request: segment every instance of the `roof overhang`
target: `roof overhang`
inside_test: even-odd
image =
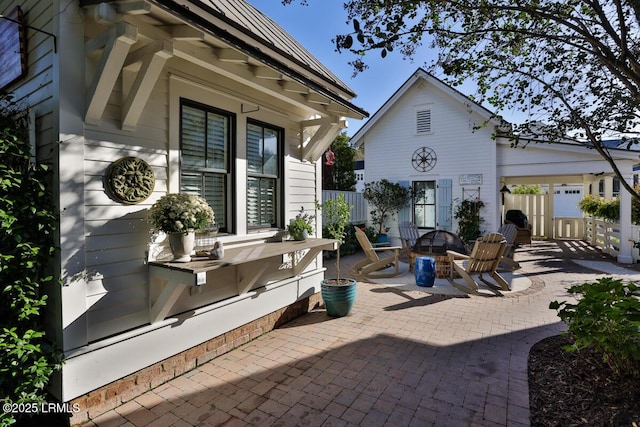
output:
[[[303,112],[306,119],[318,118],[324,123],[307,128],[307,134],[311,129],[322,130],[322,136],[311,136],[312,145],[326,148],[346,124],[345,118],[363,119],[368,116],[367,112],[351,103],[349,99],[354,94],[328,71],[320,66],[302,64],[263,40],[206,3],[199,1],[150,0],[137,1],[124,0],[100,2],[87,0],[81,2],[87,17],[95,21],[95,33],[85,42],[85,54],[100,57],[87,96],[85,120],[88,124],[97,124],[101,119],[120,72],[127,67],[135,67],[139,70],[127,93],[123,95],[122,129],[134,130],[142,110],[166,62],[174,56],[220,74],[258,92],[277,99]],[[303,157],[315,161],[317,148],[302,142]],[[234,4],[250,7],[241,0],[236,0]],[[301,134],[305,133],[305,126],[301,126]]]
[[[541,149],[565,153],[586,154],[591,154],[597,158],[601,158],[600,154],[592,147],[587,144],[581,144],[577,142],[548,142],[540,140],[528,139],[521,139],[518,144],[518,148],[522,148]],[[627,160],[640,161],[640,151],[622,149],[618,148],[607,148],[608,151],[614,160]],[[512,145],[513,139],[506,136],[499,136],[495,139],[498,145]]]
[[[477,114],[487,122],[487,126],[502,127],[506,124],[489,110],[473,101],[463,94],[451,87],[421,68],[418,68],[373,115],[353,136],[350,141],[356,148],[360,148],[365,142],[365,136],[369,131],[415,84],[421,81],[425,81],[432,85],[437,89],[447,94],[457,101],[468,106],[473,113]]]

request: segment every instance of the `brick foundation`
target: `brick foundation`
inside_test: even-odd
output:
[[[69,402],[75,406],[79,407],[79,411],[74,412],[71,421],[71,425],[83,423],[139,396],[150,390],[231,350],[240,346],[277,327],[302,315],[319,306],[321,301],[321,294],[315,294],[310,297],[271,313],[242,326],[159,362],[77,398]]]

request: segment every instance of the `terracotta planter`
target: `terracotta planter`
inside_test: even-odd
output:
[[[321,283],[321,294],[325,304],[326,310],[328,315],[334,317],[340,317],[347,316],[350,312],[355,302],[357,289],[357,282],[353,279],[340,279],[340,284],[336,283],[336,279],[324,279]]]
[[[169,233],[169,243],[171,251],[174,257],[173,262],[191,262],[191,254],[195,247],[195,231],[191,230],[185,233],[179,232]]]

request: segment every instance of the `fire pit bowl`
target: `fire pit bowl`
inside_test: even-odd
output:
[[[419,256],[426,256],[434,258],[436,263],[436,278],[447,278],[452,277],[451,265],[447,254],[447,250],[452,250],[462,254],[468,254],[467,250],[462,240],[456,234],[443,230],[434,230],[424,234],[416,240],[411,252],[411,270],[413,271],[414,259]]]

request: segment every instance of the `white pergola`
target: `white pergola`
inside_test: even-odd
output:
[[[553,195],[554,186],[558,186],[564,183],[583,183],[584,194],[598,194],[598,182],[604,179],[604,198],[613,198],[613,169],[595,150],[578,144],[560,143],[541,143],[531,142],[512,149],[510,139],[498,137],[497,164],[497,194],[500,198],[499,191],[503,185],[520,184],[545,184],[549,186],[549,194]],[[631,236],[631,212],[632,198],[628,191],[620,189],[620,232],[621,238],[618,259],[619,263],[633,263]],[[611,153],[625,180],[632,186],[634,177],[634,166],[640,163],[640,152],[628,150],[612,149]],[[549,197],[549,211],[553,213],[553,197]],[[550,229],[554,225],[549,217]]]

